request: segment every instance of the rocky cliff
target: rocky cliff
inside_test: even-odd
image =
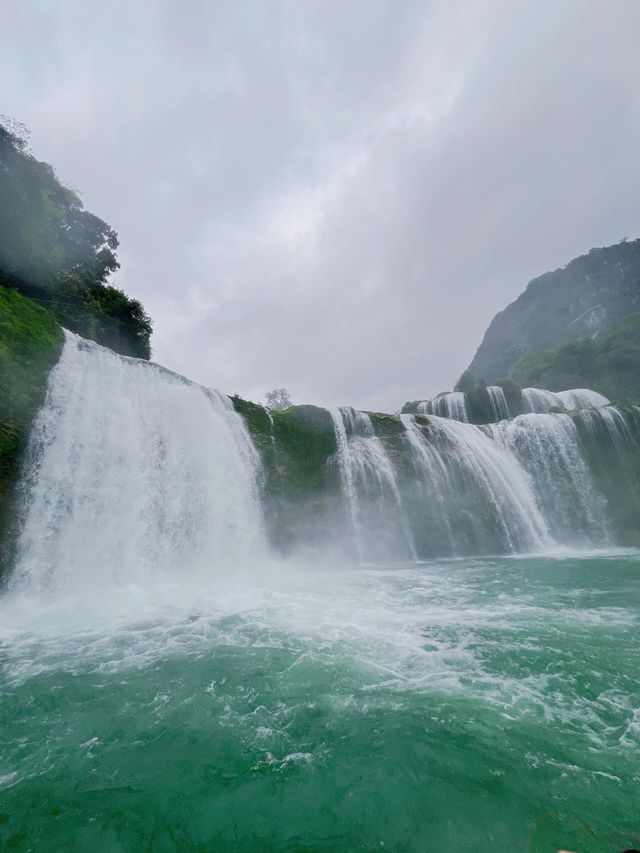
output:
[[[512,367],[526,355],[553,349],[572,339],[596,339],[618,326],[626,316],[640,308],[640,238],[604,248],[597,248],[569,263],[566,267],[545,274],[531,281],[524,292],[512,303],[496,315],[489,326],[469,368],[473,375],[490,383],[509,374]]]

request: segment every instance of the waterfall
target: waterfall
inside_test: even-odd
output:
[[[424,414],[435,415],[463,422],[468,422],[469,418],[467,413],[466,398],[464,392],[454,392],[443,393],[432,399],[423,402],[418,405],[418,412]]]
[[[329,410],[333,422],[337,448],[337,456],[343,490],[349,509],[354,535],[358,559],[362,559],[362,540],[358,496],[355,483],[355,465],[347,435],[343,410],[339,408],[333,408]]]
[[[336,437],[338,463],[344,492],[349,509],[358,557],[362,559],[369,555],[374,556],[381,543],[377,542],[380,533],[384,531],[405,547],[410,557],[416,559],[416,554],[412,535],[406,516],[394,469],[382,442],[376,435],[370,418],[367,414],[348,407],[330,409]]]
[[[46,398],[34,424],[20,487],[21,510],[12,585],[44,589],[125,581],[145,584],[159,574],[211,576],[253,560],[265,546],[261,502],[265,488],[261,460],[243,422],[226,396],[190,382],[154,364],[121,356],[67,332],[61,358],[50,375]],[[269,411],[269,443],[260,442],[275,498],[279,528],[301,545],[300,530],[318,530],[318,543],[343,532],[359,560],[413,559],[424,556],[530,552],[557,544],[606,545],[612,542],[608,515],[615,509],[615,523],[635,531],[634,509],[628,497],[637,494],[637,477],[627,452],[638,452],[633,413],[624,414],[612,407],[592,408],[603,397],[582,388],[557,394],[528,388],[522,394],[529,407],[583,406],[576,414],[527,413],[510,420],[503,389],[492,385],[487,389],[496,422],[482,427],[468,423],[464,393],[443,394],[421,405],[445,414],[372,417],[348,407],[330,410],[337,449],[321,475],[337,465],[342,503],[316,485],[290,498],[291,481],[282,480],[298,462],[280,442]]]
[[[630,447],[635,447],[637,443],[622,414],[619,410],[611,406],[607,406],[599,409],[588,409],[580,412],[579,416],[580,420],[595,439],[600,438],[603,432],[616,450],[621,452]]]
[[[522,409],[524,413],[547,413],[552,407],[564,405],[554,393],[542,389],[532,388],[526,388],[522,390]]]
[[[486,390],[488,394],[492,411],[493,419],[496,422],[510,418],[510,413],[504,391],[501,386],[488,386]]]
[[[600,393],[587,389],[572,389],[560,392],[552,392],[536,388],[524,388],[522,392],[522,409],[524,413],[548,413],[552,407],[562,407],[569,410],[595,408],[607,405],[610,401]]]
[[[555,394],[563,406],[569,410],[596,408],[606,406],[610,401],[603,395],[589,389],[572,389],[564,391],[558,392]]]
[[[579,441],[578,431],[572,417],[565,414],[541,414],[523,414],[512,420],[492,425],[490,429],[497,442],[511,451],[532,479],[536,491],[538,503],[556,540],[564,544],[593,545],[607,545],[611,539],[604,500],[594,487]]]
[[[510,552],[529,551],[546,547],[552,543],[546,522],[539,509],[529,476],[508,448],[499,445],[480,427],[443,418],[431,417],[430,422],[436,442],[453,476],[456,492],[451,502],[453,522],[460,508],[474,521],[476,538],[485,532],[478,529],[478,521],[489,530],[494,529],[493,547]]]
[[[418,427],[414,416],[409,414],[401,414],[401,420],[405,427],[405,433],[416,473],[417,499],[416,504],[425,510],[426,518],[421,519],[421,526],[428,528],[431,545],[441,542],[446,554],[457,555],[457,546],[451,523],[450,508],[447,498],[452,492],[453,486],[449,471],[440,453],[426,439],[422,430]]]
[[[67,332],[62,356],[50,375],[46,399],[34,425],[22,484],[23,522],[19,535],[13,584],[48,588],[68,585],[92,587],[107,581],[144,581],[157,573],[224,572],[263,545],[259,489],[259,459],[243,423],[224,396],[187,381],[153,364],[121,356]]]

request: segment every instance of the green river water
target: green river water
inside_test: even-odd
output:
[[[3,674],[0,683],[0,849],[22,851],[417,851],[428,853],[516,851],[598,853],[640,845],[640,556],[631,552],[606,555],[456,560],[382,567],[270,566],[213,583],[103,589],[62,600],[7,596],[0,603],[0,634]]]

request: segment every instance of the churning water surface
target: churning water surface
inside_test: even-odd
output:
[[[69,334],[34,430],[22,487],[22,521],[9,588],[0,599],[0,849],[134,853],[141,851],[464,851],[613,852],[640,845],[640,657],[638,555],[629,552],[406,562],[424,547],[417,534],[434,526],[454,553],[467,493],[485,498],[488,539],[514,551],[554,548],[576,529],[580,542],[608,541],[603,507],[581,462],[573,423],[563,415],[532,414],[486,430],[431,416],[432,447],[411,417],[402,420],[422,514],[411,514],[389,455],[363,413],[333,412],[346,512],[362,557],[370,550],[364,499],[373,491],[379,518],[392,518],[400,545],[398,563],[375,566],[270,557],[260,501],[260,460],[243,423],[225,398],[156,367],[126,359]]]
[[[7,850],[253,850],[554,851],[563,846],[586,853],[638,845],[640,788],[640,671],[638,556],[629,554],[462,560],[374,567],[263,565],[207,583],[158,580],[153,587],[107,585],[77,596],[14,593],[3,600],[0,616],[4,671],[1,684],[0,838]]]

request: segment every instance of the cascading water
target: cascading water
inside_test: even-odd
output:
[[[610,401],[600,393],[587,389],[572,389],[560,392],[553,392],[536,388],[524,388],[522,392],[522,413],[548,413],[552,407],[560,407],[570,410],[595,408],[607,405]]]
[[[532,388],[526,388],[522,390],[522,409],[524,413],[547,413],[553,407],[563,405],[557,396],[553,393],[542,389]]]
[[[566,409],[571,410],[595,408],[606,406],[610,402],[604,395],[589,389],[571,389],[555,393]]]
[[[529,475],[525,472],[509,449],[499,445],[479,427],[433,416],[429,420],[435,445],[443,456],[450,473],[449,481],[454,486],[448,501],[452,521],[460,536],[468,527],[466,553],[476,547],[482,552],[493,549],[510,552],[529,551],[544,548],[552,543],[546,522],[538,506]]]
[[[606,406],[601,408],[581,411],[579,415],[580,420],[586,427],[593,437],[597,439],[601,436],[603,431],[616,449],[622,451],[636,445],[636,441],[621,412],[613,406]]]
[[[395,546],[404,545],[410,557],[415,559],[416,555],[412,534],[407,521],[393,466],[380,439],[376,435],[369,416],[349,407],[330,409],[336,437],[338,463],[345,496],[349,509],[359,558],[375,557],[382,544],[380,537],[382,532],[391,538]]]
[[[429,540],[432,548],[437,543],[441,543],[442,550],[454,556],[457,552],[456,539],[453,533],[447,496],[452,493],[453,486],[448,468],[441,455],[426,439],[421,429],[417,426],[415,418],[412,414],[404,414],[400,416],[404,425],[414,467],[416,473],[415,486],[416,495],[413,505],[423,511],[423,517],[419,523],[413,525],[414,529],[428,534],[424,538]],[[422,552],[429,553],[423,544]]]
[[[118,355],[68,332],[62,354],[50,377],[46,399],[34,426],[23,484],[24,520],[17,544],[17,560],[11,584],[40,587],[89,586],[112,581],[143,581],[159,572],[229,571],[230,566],[249,557],[263,542],[258,486],[259,459],[243,423],[224,396],[191,383],[155,365]]]
[[[607,519],[605,502],[595,489],[580,446],[578,432],[572,417],[564,414],[525,414],[508,421],[492,425],[488,428],[496,441],[510,450],[530,476],[534,484],[538,503],[556,540],[565,544],[590,545],[610,545],[611,536]]]
[[[361,531],[358,495],[355,483],[354,470],[354,461],[347,435],[343,410],[339,408],[334,408],[329,410],[333,421],[337,448],[337,456],[344,495],[349,508],[358,558],[362,558],[361,547]]]
[[[464,393],[455,391],[441,394],[434,398],[423,402],[418,405],[418,412],[422,414],[429,414],[452,419],[463,422],[469,422],[466,403],[466,397]]]
[[[242,420],[224,396],[187,381],[155,365],[120,356],[68,333],[62,357],[51,375],[46,403],[36,420],[22,486],[24,504],[13,585],[93,584],[97,579],[143,579],[162,571],[210,572],[215,565],[234,564],[263,547],[260,459]],[[497,424],[482,428],[466,423],[465,395],[458,391],[422,404],[447,412],[447,418],[432,414],[418,424],[414,416],[402,415],[404,434],[377,437],[369,415],[347,408],[331,410],[343,498],[349,514],[345,532],[360,560],[452,554],[528,552],[557,544],[599,545],[611,542],[605,503],[594,486],[574,418],[588,434],[604,436],[622,454],[634,441],[622,415],[615,408],[583,409],[578,416],[525,414],[510,421],[503,389],[491,385],[487,390]],[[565,404],[597,403],[602,396],[582,389],[561,393]],[[529,405],[558,404],[561,395],[527,388]],[[277,450],[270,412],[270,448]]]
[[[493,416],[492,420],[496,422],[510,418],[510,413],[504,391],[501,386],[488,386],[486,390],[488,394]]]

